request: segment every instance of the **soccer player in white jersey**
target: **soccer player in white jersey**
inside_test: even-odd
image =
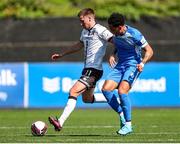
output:
[[[108,75],[106,80],[103,86],[102,91],[104,95],[107,99],[111,107],[111,102],[113,98],[113,92],[117,87],[118,89],[118,93],[121,101],[120,105],[122,107],[118,107],[118,103],[116,99],[114,99],[114,103],[116,104],[118,108],[114,110],[119,113],[124,112],[125,124],[123,120],[123,123],[120,116],[121,124],[120,129],[116,132],[121,135],[126,135],[132,132],[131,117],[131,107],[130,100],[128,94],[132,86],[132,85],[142,71],[145,64],[151,58],[153,54],[153,50],[139,30],[136,29],[125,24],[125,20],[123,15],[118,13],[113,13],[108,19],[109,28],[114,35],[112,39],[111,40],[115,47],[116,53],[118,60],[116,65],[112,72]],[[110,60],[112,65],[114,62],[115,56],[113,55]],[[143,50],[145,51],[144,56],[142,59],[141,52]]]
[[[66,120],[70,115],[75,108],[77,99],[78,96],[82,94],[83,101],[87,103],[87,102],[91,103],[96,102],[107,102],[106,98],[102,95],[102,96],[98,95],[98,96],[93,94],[94,92],[95,87],[96,83],[102,76],[103,72],[102,68],[102,64],[103,58],[105,54],[107,43],[109,41],[110,41],[113,35],[108,29],[101,25],[96,23],[94,11],[90,8],[85,8],[80,11],[78,15],[79,19],[80,19],[80,23],[83,28],[80,39],[77,43],[71,46],[73,49],[70,50],[60,54],[54,54],[52,55],[52,59],[54,60],[68,54],[78,51],[83,48],[84,48],[84,53],[85,59],[84,68],[82,72],[82,75],[78,81],[74,84],[70,90],[67,104],[64,109],[62,115],[58,118],[49,117],[49,122],[54,126],[55,130],[60,131],[63,125]],[[114,106],[113,104],[112,107]]]

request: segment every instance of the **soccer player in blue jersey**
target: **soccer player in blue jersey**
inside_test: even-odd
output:
[[[115,55],[111,56],[109,61],[111,66],[114,65],[115,61],[115,56],[116,54],[118,60],[116,65],[110,74],[108,75],[106,80],[102,88],[102,91],[107,100],[109,104],[114,110],[120,114],[120,120],[121,124],[120,129],[116,132],[121,135],[126,135],[132,132],[131,117],[131,105],[130,100],[128,94],[134,82],[138,77],[143,70],[143,68],[146,62],[151,58],[153,54],[153,50],[139,30],[136,29],[125,24],[125,19],[123,15],[118,13],[112,13],[108,19],[108,24],[111,31],[114,35],[114,36],[111,40],[115,47]],[[120,106],[119,108],[119,104],[115,98],[113,92],[117,87],[118,89],[118,93],[121,101]],[[121,114],[124,113],[125,123],[122,119]],[[142,59],[141,53],[143,49],[145,53]]]

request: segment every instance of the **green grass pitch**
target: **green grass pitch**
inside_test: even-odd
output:
[[[120,143],[124,142],[133,143],[143,143],[147,142],[160,143],[160,142],[167,143],[173,143],[180,142],[180,108],[170,108],[172,109],[164,108],[154,109],[133,109],[133,127],[134,131],[132,134],[125,136],[116,135],[116,131],[119,127],[119,121],[118,117],[116,113],[110,109],[76,109],[69,118],[64,125],[63,129],[59,132],[55,132],[52,126],[49,124],[47,119],[49,115],[54,116],[60,114],[63,110],[53,109],[0,109],[0,143],[59,143]],[[48,125],[48,133],[44,136],[38,137],[32,136],[30,129],[32,122],[39,120],[46,122]]]

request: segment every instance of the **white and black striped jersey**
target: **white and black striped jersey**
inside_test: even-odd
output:
[[[83,67],[88,68],[94,68],[100,70],[102,70],[102,64],[103,58],[105,54],[106,49],[108,40],[114,35],[105,27],[99,24],[96,24],[94,27],[89,30],[85,29],[83,29],[81,34],[80,41],[82,41],[84,45],[84,50],[85,66]]]

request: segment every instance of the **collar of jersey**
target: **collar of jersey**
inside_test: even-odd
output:
[[[95,27],[97,23],[95,23],[94,26],[89,29],[86,30],[90,31]]]

